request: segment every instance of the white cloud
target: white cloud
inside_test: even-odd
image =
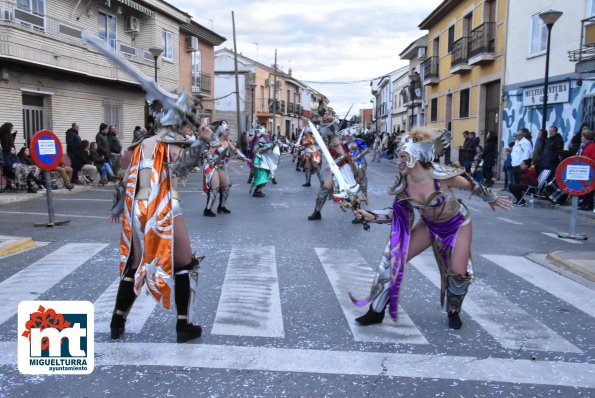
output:
[[[276,0],[249,1],[233,0],[206,1],[202,0],[168,0],[176,7],[191,14],[197,22],[228,39],[222,46],[233,49],[233,40],[231,11],[234,10],[238,52],[267,65],[274,64],[274,52],[277,48],[279,66],[286,71],[291,64],[294,77],[306,81],[348,81],[370,79],[385,74],[407,64],[397,56],[410,43],[425,34],[416,26],[440,4],[442,0],[418,0],[414,1],[392,0],[345,0],[341,2],[313,0],[303,0],[291,2]],[[329,97],[331,106],[342,116],[353,103],[352,115],[360,108],[369,108],[371,95],[369,82],[351,85],[336,85],[308,84]]]

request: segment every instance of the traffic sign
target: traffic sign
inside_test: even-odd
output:
[[[560,189],[566,193],[573,196],[581,196],[589,193],[595,189],[595,161],[585,156],[572,156],[563,160],[556,169],[556,182]]]
[[[54,170],[62,162],[63,150],[59,139],[55,134],[48,130],[43,130],[36,133],[31,140],[30,151],[31,156],[36,165],[43,170],[48,171]]]

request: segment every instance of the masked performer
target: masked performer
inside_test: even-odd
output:
[[[259,132],[255,137],[255,145],[253,146],[254,156],[252,163],[253,164],[254,174],[251,191],[253,197],[264,197],[265,195],[262,191],[266,184],[272,179],[274,170],[275,170],[278,163],[278,160],[272,150],[279,147],[273,145],[270,141],[263,127]]]
[[[216,216],[212,209],[216,199],[217,191],[219,194],[219,204],[217,210],[217,214],[228,214],[232,212],[225,207],[229,194],[230,189],[232,184],[226,170],[226,164],[232,153],[236,155],[243,160],[249,160],[234,145],[229,136],[230,130],[226,122],[222,121],[217,123],[215,129],[215,133],[218,137],[210,142],[210,150],[203,166],[203,171],[204,175],[203,182],[203,190],[207,196],[207,200],[203,215],[207,217],[214,217]]]
[[[147,292],[165,309],[169,309],[174,302],[178,313],[176,328],[178,343],[201,336],[202,328],[191,321],[191,307],[194,297],[200,259],[194,257],[182,214],[177,187],[177,176],[185,178],[186,174],[199,165],[212,132],[205,125],[199,126],[199,138],[193,142],[188,139],[194,127],[199,125],[195,118],[200,101],[184,92],[178,96],[164,90],[127,61],[111,51],[106,42],[83,31],[83,38],[139,82],[146,94],[147,102],[152,105],[158,125],[155,135],[135,143],[130,165],[125,178],[117,188],[110,218],[112,222],[119,222],[121,217],[122,228],[119,251],[119,264],[121,279],[118,289],[115,306],[110,326],[112,339],[119,339],[124,332],[126,317],[138,295]]]
[[[441,276],[440,298],[443,306],[445,297],[450,329],[459,329],[462,325],[459,315],[463,301],[472,278],[471,253],[472,228],[469,210],[454,194],[454,189],[468,190],[488,203],[493,211],[497,207],[509,210],[512,204],[507,197],[499,196],[477,182],[462,169],[446,168],[432,162],[436,154],[441,154],[441,149],[450,144],[450,133],[446,132],[435,140],[428,130],[416,129],[407,136],[398,150],[397,157],[398,176],[390,193],[396,195],[391,212],[385,215],[365,210],[355,210],[355,216],[371,223],[391,223],[391,232],[374,280],[369,298],[364,300],[351,299],[359,306],[370,304],[368,312],[355,320],[361,325],[368,325],[382,322],[387,304],[392,318],[397,319],[398,297],[406,263],[432,245]],[[420,220],[414,225],[413,209],[418,209]]]
[[[365,142],[359,138],[360,133],[360,128],[356,126],[350,128],[345,136],[346,140],[345,144],[347,147],[352,158],[355,169],[355,180],[359,185],[362,193],[367,200],[367,184],[368,182],[366,173],[367,167],[365,156],[369,151],[369,149]],[[362,220],[353,219],[353,223],[360,223]]]
[[[354,177],[353,164],[347,148],[344,146],[336,133],[331,133],[326,136],[329,137],[329,142],[328,149],[334,161],[338,166],[343,177],[347,184],[351,187],[357,185]],[[320,186],[320,190],[316,199],[314,212],[308,218],[308,220],[321,220],[321,210],[325,203],[331,196],[333,192],[335,184],[333,175],[331,173]]]

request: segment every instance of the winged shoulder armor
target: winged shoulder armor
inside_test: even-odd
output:
[[[447,179],[464,174],[466,169],[462,168],[458,168],[437,163],[432,163],[432,170],[431,172],[432,178],[439,180],[443,180]]]

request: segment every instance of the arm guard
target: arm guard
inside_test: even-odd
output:
[[[196,139],[189,147],[184,149],[180,157],[173,162],[170,166],[173,175],[182,178],[186,178],[187,174],[193,171],[195,167],[200,166],[208,148],[207,144],[202,139]]]
[[[125,189],[124,185],[121,181],[119,184],[115,185],[115,189],[113,195],[113,205],[110,213],[114,216],[119,216],[122,212],[124,207]]]
[[[334,159],[334,160],[337,165],[341,163],[342,162],[347,159],[346,155],[343,154],[338,157]]]
[[[467,173],[461,175],[463,175],[472,185],[472,195],[475,195],[479,197],[484,201],[490,203],[494,202],[497,198],[499,196],[490,189],[481,184],[475,180],[472,176]]]
[[[361,153],[354,157],[354,161],[355,159],[356,161],[363,157],[369,152],[369,148],[365,148],[367,149],[364,149]]]
[[[392,222],[391,218],[391,214],[392,214],[390,209],[384,209],[380,210],[372,211],[367,211],[374,216],[374,220],[368,222],[371,223],[384,224],[388,224]]]

